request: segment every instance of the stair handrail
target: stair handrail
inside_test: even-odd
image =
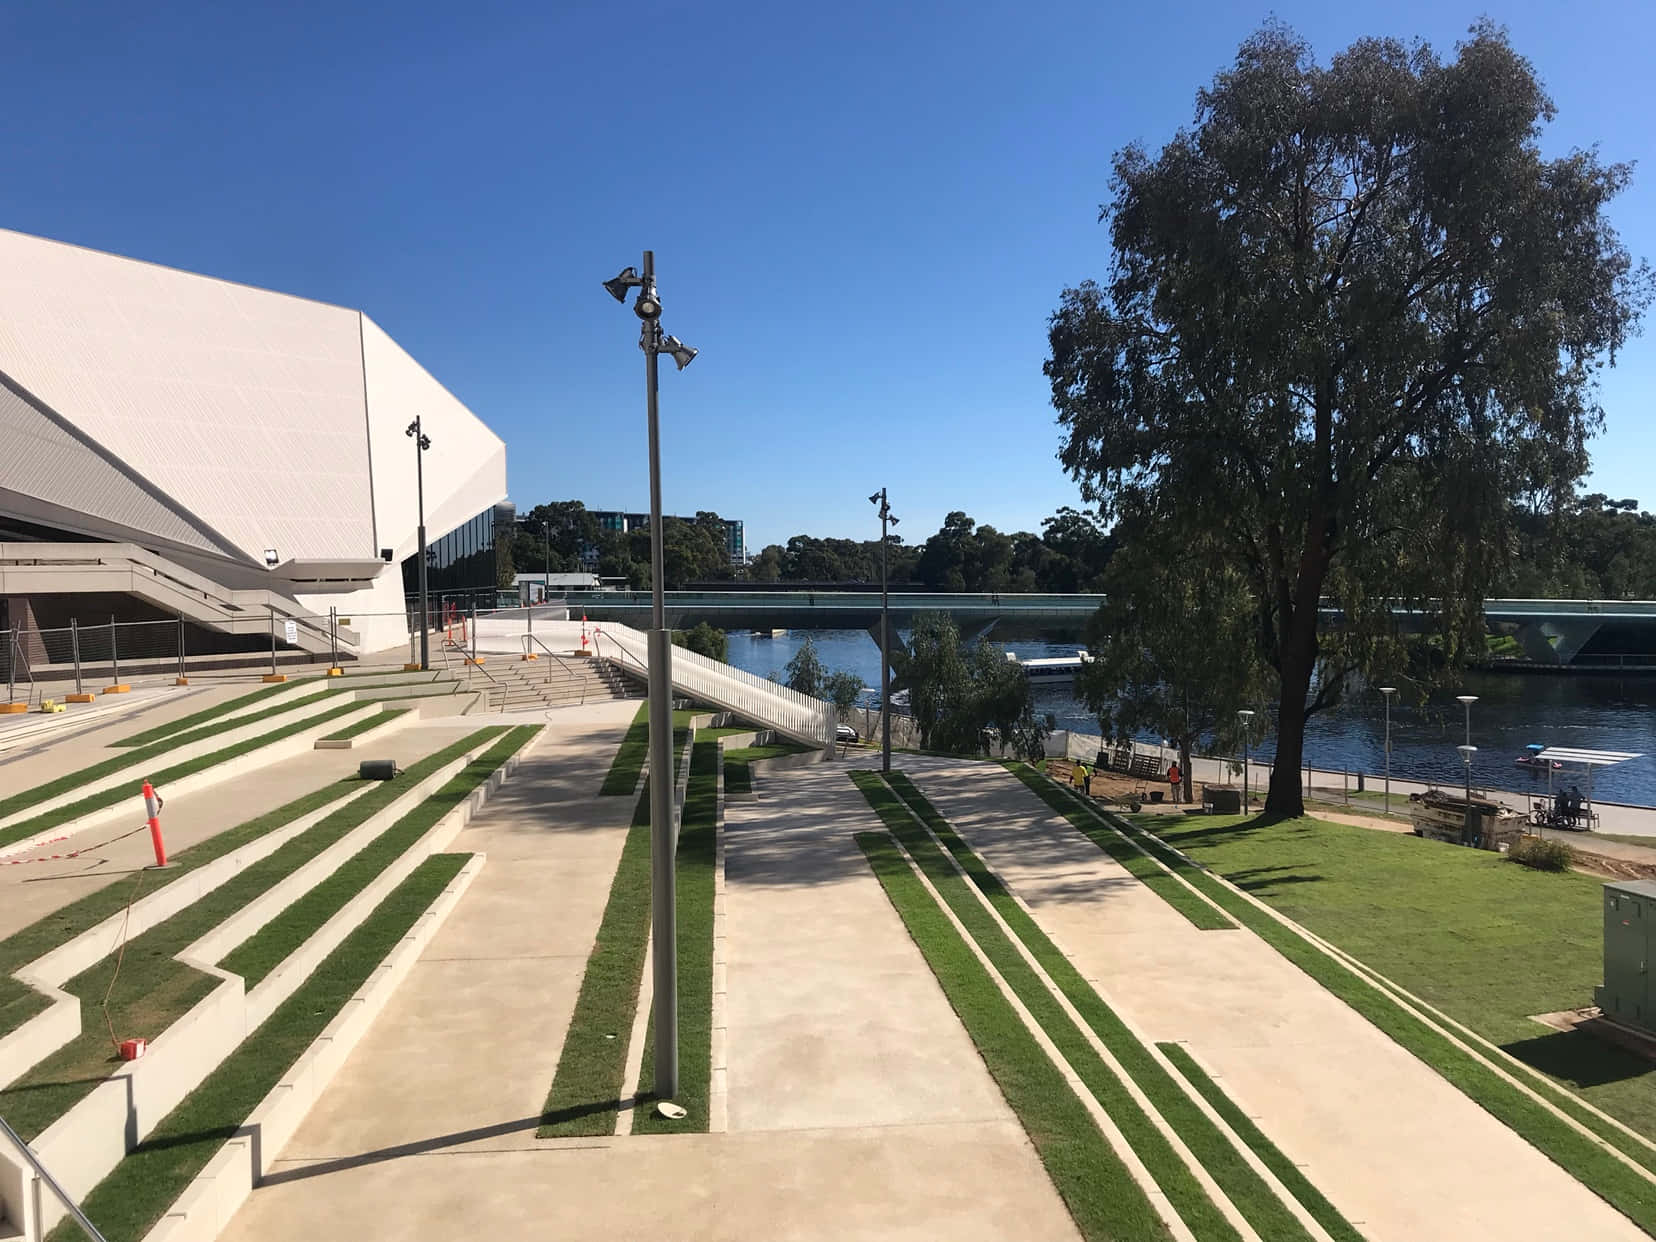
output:
[[[84,1213],[78,1204],[71,1198],[41,1161],[38,1156],[5,1119],[0,1116],[0,1129],[21,1154],[23,1159],[30,1165],[41,1182],[47,1186],[93,1242],[107,1242],[104,1236]],[[37,1227],[41,1224],[37,1189],[35,1218]]]
[[[491,685],[484,689],[484,705],[486,709],[492,709],[494,702],[494,692],[497,688],[500,692],[500,706],[503,711],[505,705],[506,687],[473,658],[468,657],[466,665],[468,690],[473,670],[480,672]],[[446,637],[442,644],[445,667],[448,663],[447,649],[454,641]],[[461,645],[458,650],[466,651]]]
[[[586,669],[579,664],[572,664],[569,658],[554,652],[540,639],[532,634],[523,635],[525,654],[529,654],[531,643],[539,648],[549,657],[557,662],[561,668],[579,677],[582,692],[580,703],[584,705],[587,686]]]

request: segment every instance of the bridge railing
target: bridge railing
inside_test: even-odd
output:
[[[833,705],[681,647],[674,647],[671,659],[672,683],[677,690],[806,742],[832,745],[838,718]],[[621,650],[619,661],[626,668],[648,669],[648,644],[645,634],[623,624],[607,621],[596,628],[597,655],[615,657],[617,653],[604,650],[606,642]]]

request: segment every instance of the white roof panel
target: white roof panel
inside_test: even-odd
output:
[[[1588,766],[1610,766],[1641,757],[1643,753],[1633,752],[1599,751],[1565,747],[1549,747],[1538,754],[1537,759]]]

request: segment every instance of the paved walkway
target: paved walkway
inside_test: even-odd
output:
[[[637,703],[571,708],[455,847],[487,851],[489,862],[256,1193],[221,1235],[225,1242],[274,1242],[295,1237],[799,1239],[1075,1239],[1075,1230],[1038,1161],[849,835],[877,825],[841,769],[761,779],[761,801],[741,806],[727,838],[730,1132],[537,1142],[533,1136],[634,803],[593,796]]]
[[[1184,1040],[1235,1100],[1372,1242],[1429,1242],[1484,1238],[1539,1242],[1645,1238],[1641,1231],[1247,930],[1199,931],[997,766],[905,757],[904,765],[938,808],[1033,911],[1044,928],[1118,1011],[1151,1041]]]
[[[355,772],[362,758],[377,755],[396,758],[403,768],[481,727],[470,719],[457,717],[409,724],[387,735],[382,747],[366,741],[363,749],[310,751],[206,788],[168,799],[163,787],[162,832],[169,852],[175,853]],[[88,893],[132,874],[154,862],[148,832],[142,832],[73,859],[42,862],[12,862],[84,847],[143,824],[142,801],[134,797],[132,822],[112,824],[66,841],[8,855],[0,861],[0,939]]]

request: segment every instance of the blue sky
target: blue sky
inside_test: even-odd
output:
[[[1597,143],[1610,160],[1645,156],[1656,102],[1656,7],[1640,3],[1370,3],[950,4],[350,4],[35,3],[0,8],[7,59],[0,100],[8,119],[0,225],[364,309],[508,441],[512,498],[522,507],[553,497],[637,510],[647,503],[641,364],[633,316],[605,296],[598,283],[654,247],[669,330],[703,351],[689,371],[663,373],[664,496],[670,512],[711,508],[745,520],[751,547],[801,532],[868,538],[878,529],[866,495],[886,484],[909,539],[924,538],[952,508],[1005,529],[1030,528],[1077,494],[1054,460],[1058,439],[1042,374],[1045,321],[1064,286],[1105,271],[1107,237],[1097,218],[1112,152],[1131,139],[1157,145],[1191,117],[1194,94],[1272,11],[1328,55],[1364,33],[1424,37],[1446,52],[1482,12],[1496,18],[1538,67],[1560,110],[1547,149]],[[1656,382],[1656,338],[1636,340],[1603,386],[1609,429],[1595,445],[1595,488],[1656,506],[1650,402]],[[1635,255],[1656,257],[1656,166],[1642,167],[1612,216]]]

